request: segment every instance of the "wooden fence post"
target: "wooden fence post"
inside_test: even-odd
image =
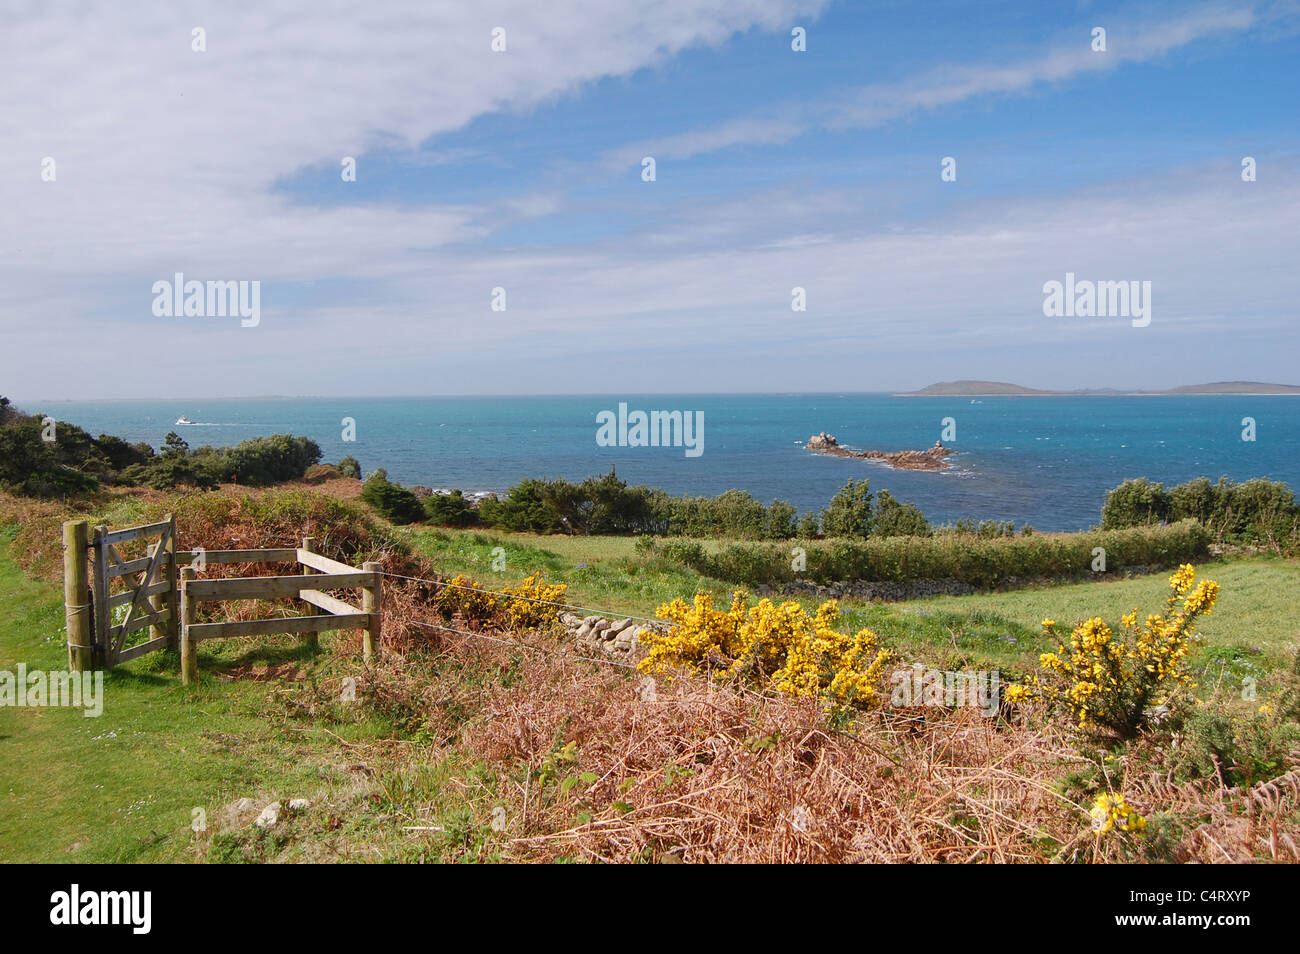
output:
[[[193,567],[187,566],[180,571],[181,583],[180,601],[181,608],[180,646],[181,658],[181,675],[183,685],[188,685],[197,678],[197,645],[190,637],[190,627],[196,620],[196,602],[190,599],[186,590],[186,584],[195,578],[196,573]]]
[[[301,645],[314,648],[319,645],[319,634],[314,632],[302,634]],[[302,543],[302,549],[309,551],[314,552],[315,539],[311,537],[304,537]],[[302,571],[303,576],[311,575],[315,572],[309,567],[304,565]]]
[[[93,644],[91,640],[90,614],[91,610],[89,584],[87,572],[88,525],[85,520],[63,522],[65,612],[69,666],[70,671],[83,672],[91,669],[93,662]]]
[[[363,659],[370,662],[377,654],[380,646],[382,627],[382,578],[378,575],[381,569],[381,564],[377,562],[367,562],[362,565],[363,571],[376,573],[375,584],[363,588],[362,610],[370,615],[370,620],[363,637]]]

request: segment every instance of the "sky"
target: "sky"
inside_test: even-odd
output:
[[[235,396],[893,391],[973,377],[1049,388],[1154,388],[1227,379],[1299,383],[1300,331],[1300,3],[829,2],[825,0],[662,0],[648,5],[589,0],[443,2],[73,3],[7,1],[0,45],[0,392],[21,399]],[[1045,316],[1044,284],[1077,280],[1150,282],[1151,319]],[[226,315],[157,315],[155,283],[185,280],[260,283],[256,324]]]

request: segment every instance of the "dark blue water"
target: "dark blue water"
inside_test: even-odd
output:
[[[580,478],[607,472],[613,463],[622,478],[679,493],[712,495],[736,487],[767,501],[780,496],[803,509],[820,508],[849,477],[858,477],[920,506],[930,519],[941,522],[963,517],[1025,521],[1042,530],[1075,530],[1097,523],[1105,490],[1134,475],[1174,484],[1197,476],[1280,479],[1300,489],[1300,396],[1240,396],[1011,398],[899,398],[877,394],[811,395],[691,395],[631,397],[269,399],[14,403],[85,428],[159,446],[168,430],[177,430],[192,446],[229,444],[260,435],[289,432],[315,439],[329,462],[351,453],[367,472],[381,466],[402,484],[501,491],[525,476]],[[621,400],[632,409],[704,411],[704,452],[692,460],[682,448],[598,447],[596,413],[615,409]],[[926,448],[941,436],[942,418],[956,419],[953,468],[942,472],[897,472],[878,462],[815,456],[798,443],[825,429],[848,446],[889,450]],[[342,418],[356,419],[356,442],[342,441]],[[1242,418],[1256,419],[1256,441],[1242,441]],[[175,427],[181,414],[201,425]]]

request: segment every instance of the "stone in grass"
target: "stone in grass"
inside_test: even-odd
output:
[[[273,827],[278,823],[282,808],[281,803],[277,801],[270,804],[265,807],[254,823],[257,827],[265,829]]]

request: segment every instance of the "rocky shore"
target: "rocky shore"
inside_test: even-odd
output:
[[[475,509],[485,500],[498,498],[498,493],[490,491],[472,491],[463,493],[463,498],[470,507]],[[421,485],[415,485],[411,489],[415,496],[421,498],[433,496],[450,496],[454,490],[447,488],[432,488]]]
[[[843,447],[833,435],[822,432],[811,437],[805,444],[806,448],[817,453],[840,457],[879,460],[896,469],[911,470],[940,470],[951,466],[944,458],[956,452],[937,441],[931,448],[924,450],[908,450],[887,452],[878,450],[854,451]]]

